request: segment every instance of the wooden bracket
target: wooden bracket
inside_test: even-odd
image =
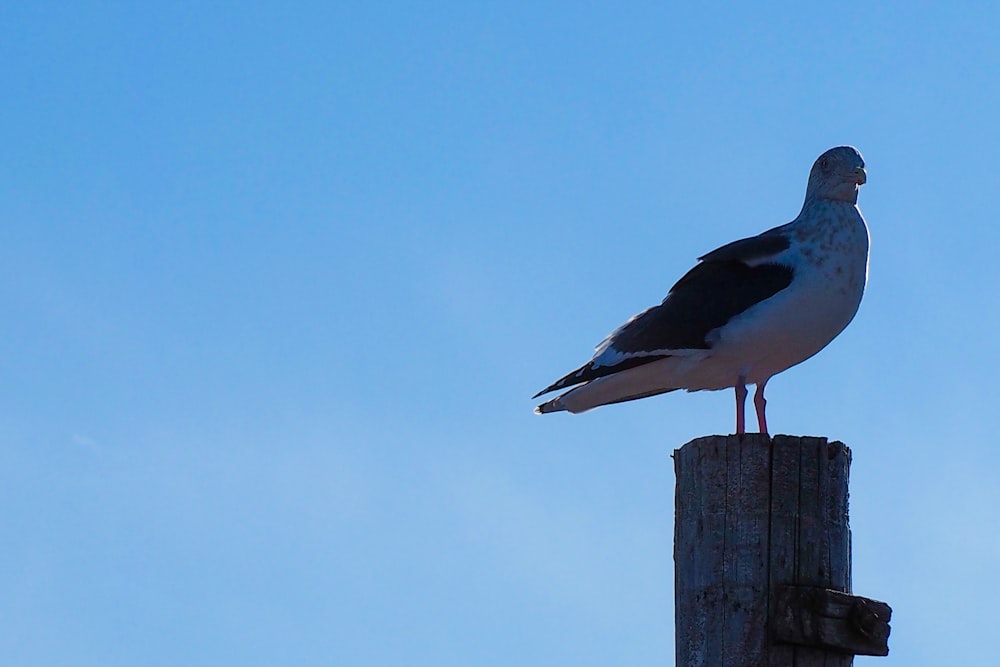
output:
[[[782,585],[777,587],[777,595],[774,602],[771,626],[774,639],[778,642],[823,648],[859,655],[886,656],[888,651],[889,622],[892,610],[886,603],[821,587]]]

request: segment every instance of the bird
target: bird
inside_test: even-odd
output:
[[[772,377],[816,355],[847,327],[857,313],[867,284],[870,244],[868,226],[857,204],[859,188],[868,181],[862,154],[853,146],[837,146],[817,157],[810,171],[803,206],[794,220],[754,236],[728,243],[698,258],[697,264],[675,283],[662,302],[632,317],[599,343],[591,360],[540,391],[533,399],[558,390],[568,390],[534,408],[537,415],[562,411],[580,413],[600,406],[632,401],[682,389],[689,391],[735,389],[737,434],[745,434],[745,407],[748,383],[756,386],[753,399],[760,433],[767,435],[765,387]]]

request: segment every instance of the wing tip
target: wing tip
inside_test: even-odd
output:
[[[536,399],[541,396],[548,393],[586,382],[591,378],[584,377],[588,370],[592,370],[595,362],[591,361],[569,373],[533,396],[532,399]]]

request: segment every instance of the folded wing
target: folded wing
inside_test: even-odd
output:
[[[650,308],[635,316],[608,336],[597,348],[593,359],[538,393],[535,397],[557,390],[587,382],[687,351],[710,349],[708,334],[752,306],[771,297],[789,286],[794,270],[777,259],[791,245],[781,226],[757,236],[730,243],[709,253],[674,285],[661,304]]]

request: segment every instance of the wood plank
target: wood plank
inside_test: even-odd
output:
[[[798,543],[800,444],[797,438],[786,436],[775,436],[771,444],[771,472],[769,550],[769,589],[768,598],[769,610],[773,606],[772,593],[777,585],[794,581],[796,570]],[[787,644],[771,644],[766,665],[773,667],[784,667],[794,664],[795,647]]]
[[[889,621],[891,617],[891,608],[883,602],[832,590],[806,586],[779,586],[775,592],[775,616],[772,624],[775,638],[779,641],[822,648],[857,655],[886,656],[888,652]]]

